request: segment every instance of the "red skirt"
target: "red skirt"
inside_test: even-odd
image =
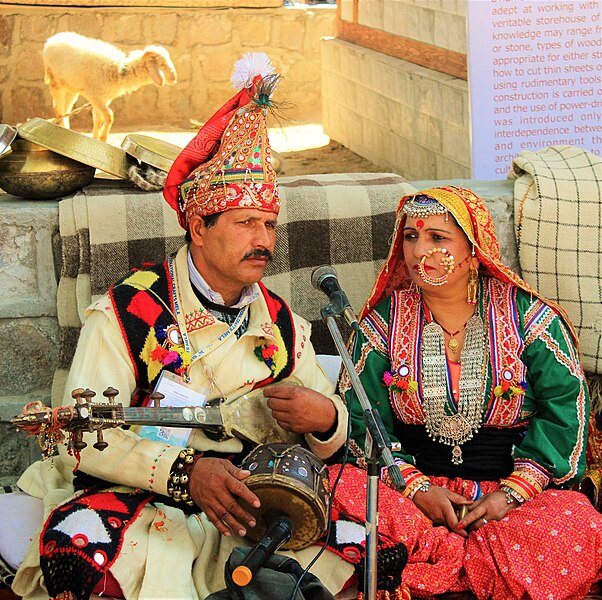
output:
[[[464,539],[442,526],[435,526],[413,503],[401,494],[381,483],[379,487],[379,532],[406,546],[410,557],[401,577],[414,597],[428,597],[446,592],[471,591],[480,599],[519,600],[525,598],[536,600],[574,600],[585,597],[593,584],[602,579],[602,517],[583,494],[571,491],[547,490],[511,511],[500,521],[490,521]],[[366,472],[352,466],[346,466],[333,499],[334,510],[361,520],[365,520]],[[443,486],[470,499],[475,487],[474,482],[443,478],[430,478],[433,484]],[[484,482],[480,484],[483,494],[499,488],[497,482]],[[332,484],[341,468],[337,465],[330,467],[330,478]]]

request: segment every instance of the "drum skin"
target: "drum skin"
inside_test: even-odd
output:
[[[261,507],[257,509],[242,501],[243,507],[256,518],[257,526],[249,529],[246,535],[255,542],[262,538],[271,519],[280,514],[285,514],[291,519],[294,528],[291,539],[281,547],[288,550],[300,550],[313,544],[326,532],[329,497],[329,481],[326,467],[320,459],[308,450],[299,445],[279,444],[265,444],[256,447],[243,461],[241,468],[250,470],[251,475],[243,481],[260,499]]]

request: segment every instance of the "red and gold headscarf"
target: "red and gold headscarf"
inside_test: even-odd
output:
[[[566,323],[577,345],[577,334],[566,312],[558,305],[548,300],[542,296],[501,261],[499,244],[491,215],[484,203],[472,190],[450,186],[432,188],[402,197],[396,213],[396,219],[392,242],[388,256],[378,275],[368,300],[361,312],[362,318],[381,300],[391,295],[394,290],[408,288],[412,280],[404,260],[403,249],[404,231],[406,216],[403,210],[405,203],[417,196],[426,196],[435,200],[445,207],[456,220],[472,245],[481,264],[481,272],[521,288],[546,302]]]

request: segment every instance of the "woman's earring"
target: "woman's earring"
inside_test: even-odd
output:
[[[470,267],[469,274],[467,289],[467,303],[470,305],[476,305],[477,292],[478,288],[478,272],[476,268]]]

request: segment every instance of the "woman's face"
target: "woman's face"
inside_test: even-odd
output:
[[[479,264],[478,259],[471,256],[472,248],[467,237],[451,215],[446,219],[446,215],[442,214],[421,218],[407,217],[404,229],[404,238],[403,245],[404,259],[413,282],[425,292],[433,290],[435,286],[425,282],[421,276],[418,268],[423,257],[431,250],[435,248],[446,249],[454,258],[454,266],[452,271],[447,274],[447,282],[439,287],[450,289],[458,287],[465,290],[468,281],[469,267],[478,268]],[[440,252],[435,252],[426,258],[423,264],[426,275],[433,280],[446,275],[446,269],[440,264],[444,254]]]

